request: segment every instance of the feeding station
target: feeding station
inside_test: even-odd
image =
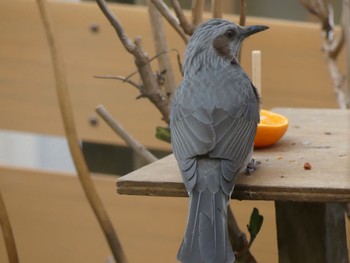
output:
[[[348,162],[349,158],[349,125],[350,114],[349,110],[326,109],[276,108],[271,111],[284,115],[289,121],[288,133],[277,143],[267,148],[258,148],[254,150],[253,158],[259,162],[258,169],[250,176],[242,174],[238,179],[231,198],[241,200],[268,200],[275,203],[278,251],[279,255],[279,262],[314,262],[321,263],[348,262],[345,223],[343,208],[344,203],[350,202],[350,174]],[[156,196],[187,197],[187,194],[174,155],[170,155],[122,177],[117,182],[117,190],[119,194],[133,195]],[[260,74],[260,52],[253,52],[253,80],[261,95]]]

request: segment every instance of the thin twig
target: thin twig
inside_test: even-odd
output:
[[[223,16],[223,5],[222,0],[212,0],[212,17],[215,18],[222,18]]]
[[[163,55],[159,55],[157,61],[158,59],[159,71],[167,73],[163,76],[165,92],[168,94],[173,94],[176,88],[175,82],[176,83],[173,71],[168,52],[164,52],[168,50],[163,23],[162,17],[160,13],[152,2],[148,0],[148,8],[151,25],[151,29],[153,34],[154,44],[155,49],[157,54],[164,53]]]
[[[127,262],[127,260],[113,226],[109,218],[99,197],[90,175],[88,168],[80,147],[75,125],[71,103],[70,104],[66,77],[64,69],[62,55],[57,43],[50,18],[47,8],[47,4],[45,0],[37,0],[41,17],[43,23],[51,54],[55,79],[57,95],[66,135],[71,155],[78,173],[78,177],[87,198],[104,233],[116,262],[121,263]]]
[[[131,80],[131,77],[138,73],[138,69],[127,76],[126,77],[120,76],[112,76],[106,75],[108,76],[97,75],[93,76],[96,78],[103,79],[113,79],[120,80],[123,82],[124,82],[128,83],[136,88],[142,93],[142,88],[143,88],[141,84],[137,84],[137,83]],[[182,67],[181,58],[179,53],[178,50],[174,49],[170,49],[162,52],[149,59],[149,63],[150,62],[161,55],[172,51],[175,51],[177,56],[178,66],[181,73],[182,73]]]
[[[6,247],[8,258],[9,263],[18,263],[19,261],[17,252],[16,245],[11,225],[4,201],[0,190],[0,223]]]
[[[133,81],[125,77],[119,76],[94,76],[95,78],[104,79],[111,79],[122,80],[120,81],[128,83],[133,86],[139,90],[141,90],[141,86]]]
[[[96,107],[96,111],[106,122],[127,144],[129,146],[136,152],[139,154],[149,163],[150,163],[155,161],[159,159],[156,157],[150,152],[139,142],[116,120],[113,117],[106,109],[103,105],[98,105],[100,106]]]
[[[179,51],[176,49],[169,49],[171,50],[166,50],[159,53],[149,59],[148,62],[152,62],[155,59],[164,54],[171,52],[176,52],[179,66],[180,71],[182,72],[182,66]],[[121,80],[123,80],[123,82],[128,82],[130,79],[132,77],[138,73],[140,72],[137,70],[135,70],[135,71],[131,73],[125,77],[120,77]],[[133,83],[135,84],[129,83],[133,85],[136,84],[140,89],[140,85],[139,85],[134,82]],[[105,78],[102,76],[101,75],[100,78]],[[99,77],[99,76],[95,76],[95,77]]]
[[[191,35],[193,34],[193,27],[189,22],[183,12],[183,10],[180,5],[178,1],[179,0],[170,0],[170,2],[172,6],[179,21],[179,23],[182,28],[186,34]]]
[[[175,30],[180,36],[187,45],[188,40],[188,36],[185,33],[182,27],[181,28],[178,20],[171,12],[166,4],[161,0],[152,0],[152,3],[156,6],[158,10],[169,23]]]

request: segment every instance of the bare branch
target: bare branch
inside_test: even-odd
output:
[[[240,18],[239,23],[241,26],[245,26],[246,22],[247,5],[246,0],[240,0]]]
[[[182,28],[181,26],[180,28],[179,22],[176,17],[172,14],[167,5],[161,0],[152,0],[153,4],[157,7],[158,10],[169,23],[178,33],[180,36],[184,41],[186,44],[188,41],[188,36],[187,36]]]
[[[114,119],[112,115],[107,111],[103,105],[98,105],[100,106],[96,107],[96,111],[99,115],[99,116],[103,118],[110,127],[111,128],[126,142],[128,146],[129,146],[136,152],[140,155],[149,163],[156,161],[158,158],[156,157],[150,152],[140,143],[127,131],[125,129],[118,121]]]
[[[160,72],[166,72],[163,77],[164,83],[165,92],[172,95],[176,88],[175,83],[175,79],[172,66],[170,60],[167,50],[168,50],[163,24],[163,21],[160,13],[152,2],[148,0],[148,7],[149,15],[151,23],[151,27],[153,35],[155,49],[157,54],[164,53],[158,56],[158,63]]]
[[[142,89],[142,85],[135,82],[131,80],[131,76],[132,78],[135,74],[139,73],[137,69],[126,77],[120,76],[104,76],[98,75],[94,76],[95,78],[106,79],[116,79],[130,84],[137,88],[141,93]],[[182,73],[182,67],[181,58],[178,50],[176,49],[170,49],[161,52],[150,58],[148,61],[151,62],[155,59],[164,54],[171,52],[175,52],[177,57],[178,64],[180,72]]]
[[[345,92],[344,88],[345,78],[343,74],[340,71],[335,59],[331,57],[325,53],[325,60],[327,64],[329,73],[332,81],[334,90],[337,96],[337,100],[339,108],[344,109],[348,108],[349,99],[348,98],[349,95]]]
[[[137,51],[136,50],[135,46],[131,40],[129,39],[121,25],[121,24],[116,16],[111,11],[103,0],[96,0],[97,3],[103,13],[109,21],[115,30],[119,38],[127,51],[133,54]]]
[[[194,29],[202,22],[203,16],[204,5],[203,0],[193,0],[192,3],[192,24]]]
[[[349,28],[349,22],[342,27],[342,31],[340,36],[335,40],[334,33],[334,15],[333,8],[329,0],[317,0],[317,3],[310,0],[299,0],[310,13],[315,15],[320,21],[322,26],[322,51],[324,55],[325,60],[327,64],[334,91],[336,94],[339,107],[343,109],[350,107],[350,89],[345,89],[345,76],[341,72],[336,62],[338,56],[341,50],[344,45],[345,37],[345,30]],[[343,7],[343,12],[342,17],[345,16],[344,12],[346,11]]]
[[[182,28],[186,34],[191,35],[193,34],[193,27],[189,22],[185,16],[181,7],[178,1],[179,0],[170,0],[170,2],[175,12],[178,19],[179,19],[179,23]]]
[[[157,80],[153,73],[148,56],[142,49],[141,41],[141,37],[136,37],[131,49],[128,45],[124,45],[128,52],[134,55],[135,60],[135,64],[137,68],[143,83],[142,88],[141,97],[147,97],[154,105],[158,109],[162,115],[162,119],[169,125],[170,105],[169,98],[167,97],[165,92],[158,86]],[[124,44],[125,40],[125,34],[121,34],[121,32],[124,32],[118,20],[117,19],[108,8],[104,0],[96,0],[98,4],[102,11],[115,29],[120,39]],[[130,41],[130,40],[126,41],[129,45]]]
[[[344,29],[343,27],[340,36],[335,40],[331,42],[333,43],[323,43],[323,46],[324,52],[328,53],[331,58],[336,59],[337,59],[338,56],[340,52],[344,45],[345,40],[344,35]]]
[[[168,97],[163,90],[159,88],[156,77],[153,73],[148,59],[146,63],[142,61],[136,59],[135,62],[141,77],[143,84],[143,89],[141,95],[148,98],[158,109],[162,113],[162,118],[168,125],[170,122],[170,102]],[[135,38],[135,44],[138,49],[141,49],[141,38]]]
[[[212,0],[212,17],[215,18],[222,18],[223,16],[223,9],[222,0]]]
[[[179,51],[176,49],[168,49],[170,50],[166,50],[159,53],[149,59],[148,61],[151,62],[155,59],[162,55],[166,53],[172,52],[176,52],[177,56],[178,63],[180,71],[182,72],[182,67]],[[139,72],[136,70],[126,77],[126,79],[130,79],[133,76]]]
[[[140,91],[142,90],[141,86],[128,78],[120,76],[94,76],[95,78],[104,79],[113,79],[120,80],[124,82],[128,83],[136,88]]]
[[[44,27],[50,50],[55,78],[57,95],[66,135],[69,147],[78,175],[81,184],[87,198],[104,233],[116,262],[121,263],[127,262],[127,260],[119,240],[112,224],[105,210],[102,202],[97,192],[90,175],[88,168],[81,150],[77,134],[74,120],[72,107],[69,99],[69,95],[61,51],[58,46],[52,26],[52,23],[49,16],[45,0],[37,0],[41,17]]]
[[[317,0],[316,2],[309,0],[300,0],[300,2],[310,13],[314,15],[320,20],[322,27],[322,31],[325,35],[325,36],[330,42],[333,41],[334,19],[334,15],[333,8],[331,4],[328,0]]]
[[[6,208],[2,195],[0,190],[0,224],[2,231],[6,247],[6,249],[8,257],[8,262],[11,263],[18,263],[19,261],[17,250],[13,233],[11,225]]]

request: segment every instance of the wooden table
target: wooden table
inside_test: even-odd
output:
[[[279,253],[280,262],[348,262],[346,243],[345,221],[343,211],[343,202],[350,202],[350,191],[349,142],[350,136],[349,129],[350,111],[346,110],[314,109],[286,109],[281,108],[273,110],[286,116],[289,120],[289,128],[282,140],[272,147],[254,150],[254,158],[260,162],[259,169],[250,176],[240,175],[232,198],[242,200],[275,200]],[[187,196],[175,159],[172,155],[133,172],[117,180],[117,190],[119,194],[167,196]],[[311,164],[311,170],[304,169],[305,162]]]

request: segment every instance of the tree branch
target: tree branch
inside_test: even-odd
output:
[[[248,244],[247,239],[245,233],[240,230],[230,206],[228,206],[227,215],[227,220],[229,235],[231,245],[236,257],[237,261],[242,262],[256,263],[256,261],[254,257],[251,253],[248,247]]]
[[[107,6],[104,0],[96,0],[100,8],[107,18],[111,23],[114,28],[127,51],[134,55],[135,60],[135,64],[141,77],[143,85],[141,86],[142,88],[141,96],[149,99],[160,112],[162,116],[162,120],[169,124],[170,106],[170,102],[164,90],[159,87],[157,80],[153,73],[147,54],[143,51],[141,43],[141,37],[136,37],[131,49],[129,46],[130,40],[126,38],[126,34],[121,34],[124,32],[120,23],[117,18],[113,15],[111,11]]]
[[[2,231],[6,247],[8,258],[9,263],[18,263],[19,261],[14,237],[10,221],[7,212],[5,204],[0,190],[0,224]]]
[[[111,114],[107,111],[103,105],[98,105],[100,106],[96,107],[96,111],[106,122],[127,144],[129,146],[140,155],[149,163],[156,161],[158,158],[156,157],[150,152],[140,143],[128,132],[125,129],[119,122],[115,120]]]
[[[215,18],[222,18],[223,16],[223,5],[222,0],[212,0],[212,17]]]
[[[152,0],[152,3],[156,6],[158,10],[169,23],[177,32],[187,45],[188,40],[188,36],[185,33],[182,27],[180,27],[179,22],[176,17],[172,14],[167,5],[161,0]]]
[[[121,76],[94,76],[95,78],[104,79],[111,79],[120,80],[124,82],[128,83],[136,88],[140,91],[142,90],[140,89],[142,89],[140,85],[129,79]]]
[[[54,74],[55,78],[57,95],[66,135],[71,155],[78,173],[78,177],[87,198],[104,233],[116,262],[121,263],[127,262],[127,260],[121,245],[111,222],[98,195],[98,194],[90,176],[88,168],[81,150],[77,136],[73,115],[72,107],[69,100],[69,95],[61,51],[58,46],[52,26],[52,23],[49,16],[45,0],[37,0],[38,5],[42,21],[44,26],[47,39],[49,44],[50,52],[52,59]]]
[[[160,13],[152,2],[148,0],[148,8],[151,25],[151,28],[153,35],[155,49],[157,54],[163,54],[158,56],[158,63],[160,72],[166,72],[164,75],[164,86],[166,94],[173,94],[176,88],[175,82],[175,78],[173,73],[173,69],[170,61],[168,52],[165,52],[168,50],[167,43],[164,30],[162,18]]]
[[[247,5],[246,0],[240,0],[240,18],[239,23],[241,26],[245,26],[246,22]]]
[[[203,0],[193,0],[192,3],[192,25],[194,29],[202,22],[204,6]]]
[[[172,6],[179,21],[179,23],[182,28],[187,35],[192,35],[193,33],[193,27],[189,22],[185,16],[181,7],[178,1],[179,0],[170,0],[170,2]]]
[[[310,0],[300,0],[301,4],[312,14],[316,16],[319,19],[322,26],[322,50],[328,69],[333,86],[333,89],[336,94],[337,98],[338,105],[341,109],[345,109],[350,107],[350,89],[345,88],[345,76],[341,72],[336,62],[338,56],[341,50],[344,45],[345,37],[345,30],[350,27],[348,23],[342,28],[342,32],[340,36],[335,40],[334,33],[334,21],[333,8],[329,0],[317,0],[317,2],[313,2]],[[342,17],[345,16],[344,12],[346,11],[343,7],[343,12]]]

